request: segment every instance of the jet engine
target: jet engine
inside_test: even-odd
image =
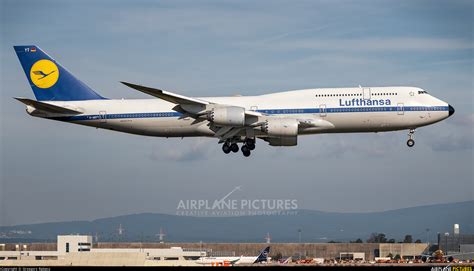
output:
[[[270,146],[296,146],[297,144],[297,136],[286,137],[280,136],[282,137],[267,137],[262,139],[268,142]]]
[[[295,119],[285,118],[277,118],[273,119],[267,119],[261,127],[261,130],[266,133],[267,133],[269,137],[279,136],[282,137],[286,137],[297,136],[298,134],[298,126],[299,122]]]
[[[229,106],[227,107],[220,107],[214,108],[208,113],[207,118],[210,121],[218,125],[230,126],[237,127],[243,127],[245,124],[245,108],[233,106]]]
[[[267,141],[272,146],[293,146],[297,145],[298,126],[299,122],[295,119],[285,118],[277,118],[273,119],[267,119],[263,125],[261,126],[261,130],[269,136],[263,140]]]

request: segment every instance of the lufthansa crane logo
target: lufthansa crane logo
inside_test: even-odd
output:
[[[59,76],[59,70],[56,64],[51,61],[46,59],[42,59],[34,63],[30,71],[30,78],[33,84],[39,88],[43,88],[44,89],[52,87],[58,80]]]

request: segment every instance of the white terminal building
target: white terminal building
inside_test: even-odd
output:
[[[84,235],[59,235],[57,238],[57,251],[30,251],[18,244],[15,251],[0,251],[0,266],[36,266],[40,265],[47,266],[97,266],[101,265],[122,266],[184,266],[197,265],[196,260],[207,255],[207,251],[196,249],[184,249],[180,247],[160,248],[93,248],[92,236]]]

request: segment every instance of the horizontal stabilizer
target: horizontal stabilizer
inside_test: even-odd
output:
[[[15,99],[23,103],[28,106],[34,107],[35,109],[51,113],[58,114],[62,114],[73,115],[82,114],[82,112],[62,107],[54,105],[25,98],[23,98],[15,97]]]

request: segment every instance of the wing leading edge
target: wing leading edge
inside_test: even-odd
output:
[[[134,84],[122,81],[121,83],[129,87],[150,95],[163,100],[176,104],[181,104],[202,105],[206,105],[211,104],[210,102],[173,93],[168,91],[163,90],[144,86]]]

